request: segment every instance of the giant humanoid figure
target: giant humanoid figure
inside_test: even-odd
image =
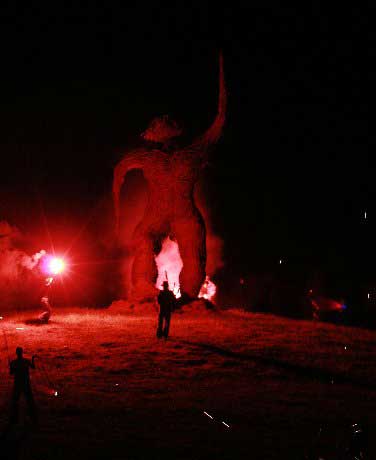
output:
[[[200,171],[207,162],[209,149],[219,140],[225,120],[226,102],[226,94],[223,69],[223,59],[220,55],[218,112],[213,123],[205,133],[193,141],[191,145],[181,148],[173,148],[172,140],[181,134],[181,130],[175,121],[166,116],[154,119],[148,128],[142,135],[145,140],[150,141],[150,146],[133,150],[126,153],[121,161],[114,167],[113,194],[116,222],[116,232],[119,232],[120,208],[120,191],[126,175],[130,170],[137,169],[142,171],[148,184],[148,202],[143,219],[134,232],[131,248],[135,257],[132,269],[132,293],[134,297],[145,297],[155,294],[155,285],[157,270],[154,257],[160,252],[163,240],[169,236],[178,243],[183,266],[180,276],[180,287],[183,298],[196,298],[205,277],[206,253],[206,233],[204,221],[194,202],[194,186],[198,179]]]

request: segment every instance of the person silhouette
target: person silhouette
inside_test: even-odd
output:
[[[12,396],[10,423],[18,423],[19,408],[18,405],[20,396],[23,393],[27,402],[29,415],[34,422],[37,422],[36,408],[31,386],[29,371],[30,368],[35,370],[35,356],[30,360],[23,357],[23,350],[21,347],[17,347],[16,352],[17,358],[9,363],[10,375],[14,376],[14,384]]]
[[[172,291],[169,290],[169,286],[168,281],[163,281],[163,290],[161,290],[158,296],[158,301],[160,308],[158,321],[157,336],[159,338],[164,337],[167,339],[169,332],[171,313],[174,309],[176,305],[176,299]]]

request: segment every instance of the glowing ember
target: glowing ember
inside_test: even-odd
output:
[[[180,256],[179,248],[177,243],[168,237],[163,242],[161,251],[155,258],[156,263],[158,270],[158,278],[155,286],[161,290],[162,288],[163,281],[168,281],[170,290],[172,290],[176,298],[181,297],[180,289],[179,276],[183,266],[182,260]]]
[[[47,277],[45,281],[45,286],[47,287],[51,285],[54,279],[52,276],[51,277]]]
[[[321,296],[318,296],[314,298],[310,298],[310,301],[315,311],[319,312],[329,312],[342,311],[346,309],[347,309],[347,307],[344,303],[343,301],[339,302],[333,299]]]
[[[197,297],[212,301],[216,293],[216,285],[210,280],[209,276],[206,276],[205,280],[200,290],[199,296]]]

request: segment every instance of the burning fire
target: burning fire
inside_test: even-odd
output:
[[[207,300],[212,301],[216,293],[216,285],[210,280],[209,276],[206,276],[205,280],[201,288],[198,296],[199,298],[203,298]]]
[[[180,254],[178,244],[169,237],[167,237],[163,242],[161,251],[155,258],[156,263],[158,270],[158,278],[155,286],[161,290],[162,288],[163,281],[168,281],[170,290],[172,290],[176,298],[180,298],[181,294],[180,289],[179,276],[183,267],[183,263]],[[210,279],[208,275],[206,278],[200,290],[198,297],[212,301],[216,293],[216,286]]]
[[[181,297],[179,278],[180,273],[183,267],[183,263],[180,254],[178,244],[168,237],[163,242],[161,251],[155,258],[156,263],[158,270],[158,276],[156,284],[156,287],[161,290],[162,288],[163,281],[168,281],[170,290],[172,290],[176,298]]]

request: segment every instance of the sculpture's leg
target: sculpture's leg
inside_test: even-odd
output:
[[[157,276],[157,269],[154,257],[154,245],[151,237],[144,225],[137,228],[136,229],[133,240],[133,247],[135,256],[132,269],[132,297],[135,299],[143,299],[155,296],[158,291],[155,287],[155,284]]]
[[[180,287],[183,297],[196,298],[205,279],[206,255],[206,233],[204,221],[198,213],[189,219],[180,219],[175,221],[171,226],[173,235],[176,239],[179,246],[180,255],[183,262],[183,267],[180,276]]]

